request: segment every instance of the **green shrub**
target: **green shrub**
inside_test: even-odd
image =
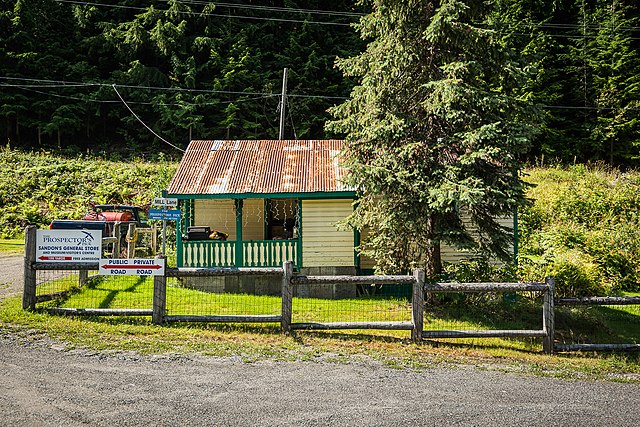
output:
[[[477,258],[479,259],[464,260],[457,263],[445,264],[444,268],[445,272],[443,280],[447,281],[466,282],[513,282],[516,276],[515,265],[508,263],[500,263],[484,258]]]
[[[99,203],[128,204],[145,206],[166,187],[176,168],[176,163],[166,161],[161,157],[157,162],[141,161],[117,162],[96,158],[79,157],[75,158],[66,158],[42,152],[36,153],[27,153],[6,148],[0,148],[0,193],[0,238],[16,238],[21,236],[25,226],[32,223],[44,229],[53,219],[79,219],[88,211],[90,202]]]
[[[521,280],[542,281],[546,275],[557,275],[558,293],[569,296],[601,295],[618,291],[638,291],[640,286],[640,174],[636,172],[622,172],[597,166],[579,165],[567,168],[538,168],[528,171],[528,182],[534,185],[528,192],[533,204],[522,209],[519,215],[520,242],[519,249],[519,276]]]

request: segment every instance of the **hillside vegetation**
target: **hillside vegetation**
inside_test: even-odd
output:
[[[141,206],[145,206],[166,187],[178,164],[160,159],[154,162],[144,161],[117,162],[96,158],[66,158],[46,153],[28,153],[2,148],[0,155],[0,238],[12,238],[21,236],[24,228],[28,224],[35,224],[43,229],[54,219],[79,219],[89,210],[91,202],[100,203],[131,204]]]
[[[635,291],[639,290],[640,266],[640,173],[634,171],[622,173],[618,170],[599,166],[576,165],[568,168],[537,168],[529,170],[526,180],[534,185],[527,193],[534,203],[519,214],[520,234],[520,280],[539,280],[549,275],[556,276],[559,294],[569,296],[602,295],[624,291]]]
[[[640,173],[633,171],[623,173],[616,169],[578,165],[567,168],[559,167],[530,169],[525,179],[533,185],[527,192],[533,203],[519,213],[520,238],[518,279],[540,281],[550,274],[556,276],[558,295],[602,295],[625,291],[639,291],[640,274]],[[19,238],[26,225],[32,223],[44,228],[55,218],[81,218],[89,208],[89,203],[121,203],[145,206],[166,187],[178,164],[166,160],[119,162],[96,158],[66,158],[46,153],[28,153],[2,148],[0,152],[0,232],[1,238]]]

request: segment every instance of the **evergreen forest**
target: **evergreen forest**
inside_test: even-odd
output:
[[[193,0],[118,0],[111,2],[64,0],[0,0],[0,131],[10,148],[60,151],[68,154],[91,153],[129,157],[151,155],[161,151],[179,159],[180,152],[166,143],[184,149],[190,139],[270,139],[278,137],[283,68],[288,69],[285,139],[318,139],[343,136],[324,127],[330,116],[327,110],[346,101],[357,82],[335,67],[337,58],[354,57],[369,44],[352,26],[372,8],[369,0],[291,0],[214,2]],[[640,6],[632,0],[491,0],[492,13],[476,26],[499,36],[504,44],[519,54],[528,68],[528,78],[520,82],[520,95],[540,107],[539,127],[526,159],[569,163],[599,161],[623,167],[637,166],[640,159]]]

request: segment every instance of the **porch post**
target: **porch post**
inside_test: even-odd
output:
[[[298,201],[298,210],[297,214],[298,218],[297,217],[298,225],[298,231],[297,246],[296,259],[295,261],[297,265],[296,266],[299,272],[303,265],[302,240],[303,242],[302,233],[303,232],[302,225],[302,214],[303,216],[302,207],[303,204],[301,198]]]
[[[243,199],[235,199],[236,221],[236,242],[235,251],[236,267],[242,267],[244,263],[243,260],[243,247],[242,242],[243,238],[242,233],[242,224],[243,214],[242,210],[243,206]]]

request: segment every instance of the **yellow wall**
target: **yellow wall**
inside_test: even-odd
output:
[[[195,199],[194,225],[199,226],[209,226],[213,230],[220,231],[228,234],[228,240],[235,240],[236,234],[236,226],[235,207],[234,200],[230,199]],[[264,199],[245,199],[243,202],[243,240],[264,240]]]
[[[264,240],[265,219],[264,214],[264,199],[245,199],[243,203],[243,225],[242,229],[243,235],[243,240]]]
[[[213,230],[220,231],[228,234],[228,240],[235,240],[236,226],[234,201],[230,199],[195,199],[194,221],[193,226],[209,226]]]
[[[337,200],[302,200],[302,255],[304,267],[341,266],[354,266],[354,231],[339,231],[335,225],[353,212],[352,200],[344,199]]]
[[[441,246],[441,257],[443,262],[450,263],[455,263],[463,260],[472,258],[476,255],[471,252],[458,250],[451,246],[443,244]],[[372,269],[375,267],[375,263],[372,259],[365,256],[360,256],[360,269]],[[513,228],[513,217],[509,216],[508,217],[496,218],[500,225],[507,227],[512,230]],[[369,233],[369,229],[364,229],[361,234],[361,238],[364,242]],[[475,235],[469,221],[463,218],[463,220],[467,226],[472,232],[472,236],[476,236]],[[511,244],[508,250],[513,251],[513,247]]]

